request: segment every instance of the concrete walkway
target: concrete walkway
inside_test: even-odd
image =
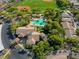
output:
[[[1,52],[4,48],[2,41],[2,36],[1,38],[2,34],[1,36],[2,30],[2,24],[0,24],[0,50]]]

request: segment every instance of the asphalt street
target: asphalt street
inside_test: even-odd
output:
[[[13,37],[8,33],[7,27],[8,29],[9,25],[10,24],[6,23],[4,25],[3,23],[2,34],[2,40],[4,47],[5,48],[9,48],[10,44],[10,40],[11,38],[9,37]],[[28,58],[27,54],[22,54],[24,55],[18,54],[18,50],[17,49],[13,49],[12,51],[11,49],[11,55],[6,59],[28,59]]]

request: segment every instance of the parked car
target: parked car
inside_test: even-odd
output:
[[[18,53],[21,54],[23,54],[28,53],[23,49],[19,49]]]

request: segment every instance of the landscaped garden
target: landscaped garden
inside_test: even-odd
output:
[[[15,5],[18,6],[28,6],[32,8],[38,8],[42,10],[46,9],[47,8],[57,8],[56,1],[57,0],[24,0],[22,1],[21,1]]]

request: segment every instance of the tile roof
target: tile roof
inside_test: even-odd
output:
[[[75,34],[74,23],[73,22],[74,18],[73,20],[73,15],[68,11],[64,11],[62,17],[61,22],[61,24],[65,30],[65,33],[66,37],[70,37],[74,35]],[[63,16],[64,14],[66,17]]]
[[[66,22],[72,22],[72,19],[70,18],[62,18],[61,21]]]
[[[56,55],[48,55],[46,59],[68,59],[66,54],[64,53]]]
[[[64,29],[74,30],[73,24],[69,22],[61,22],[62,25]]]
[[[27,35],[32,33],[34,31],[34,27],[20,27],[16,29],[16,33],[18,36],[19,37],[23,37]]]
[[[37,32],[34,31],[34,27],[19,27],[18,29],[17,27],[16,34],[19,36],[17,37],[22,37],[22,38],[27,36],[26,41],[27,44],[34,44],[38,41],[39,41],[40,36],[43,35],[44,35],[44,34]]]
[[[40,34],[42,33],[37,32],[33,32],[32,34],[28,36],[27,44],[35,44],[38,40],[39,42]]]

